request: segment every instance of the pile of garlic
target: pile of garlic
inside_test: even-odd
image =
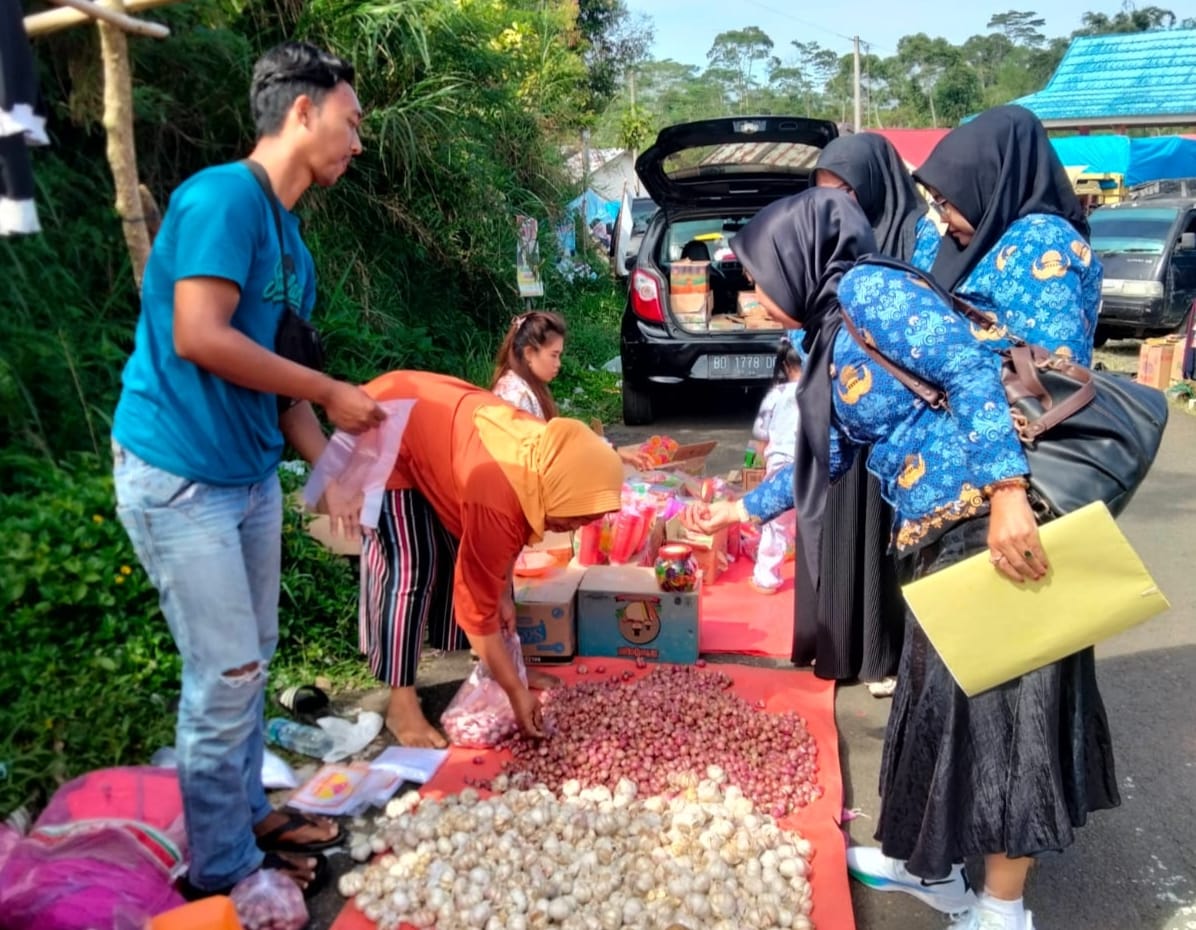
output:
[[[810,843],[753,810],[752,803],[715,766],[702,781],[679,796],[638,798],[636,784],[623,778],[613,790],[565,782],[560,798],[541,785],[527,790],[508,790],[483,800],[471,787],[438,801],[420,800],[414,792],[390,804],[372,836],[357,841],[351,852],[358,860],[385,853],[341,878],[338,889],[383,930],[392,930],[405,922],[423,930],[624,930],[811,930]]]

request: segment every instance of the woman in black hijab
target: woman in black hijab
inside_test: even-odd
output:
[[[840,278],[861,257],[876,251],[875,238],[864,214],[850,196],[837,190],[815,188],[766,206],[732,241],[737,255],[768,256],[768,260],[745,261],[745,269],[753,276],[761,302],[775,320],[790,328],[799,326],[804,369],[796,391],[800,426],[796,439],[794,467],[777,472],[745,498],[756,513],[743,515],[737,507],[741,502],[715,504],[692,516],[716,529],[738,520],[758,520],[763,512],[775,516],[794,508],[797,512],[796,609],[799,632],[817,616],[821,542],[830,478],[831,393],[830,370],[834,342],[842,321],[836,292]]]
[[[897,514],[894,539],[917,579],[984,552],[995,574],[1011,583],[1043,579],[1050,567],[1027,495],[1028,462],[1011,419],[991,416],[1007,404],[998,365],[964,318],[951,313],[950,296],[907,270],[868,260],[871,232],[853,199],[838,191],[816,188],[765,208],[732,242],[732,248],[758,287],[761,302],[774,320],[802,325],[807,358],[797,393],[801,417],[792,482],[780,471],[738,501],[692,505],[682,519],[706,533],[737,520],[762,522],[796,506],[805,560],[817,584],[820,528],[830,479],[844,473],[862,444],[872,448],[869,460]],[[959,686],[916,619],[907,614],[906,635],[882,759],[877,837],[882,847],[852,847],[848,867],[873,887],[906,892],[947,913],[964,912],[950,930],[1033,930],[1022,896],[1033,858],[1066,849],[1091,812],[1119,804],[1108,723],[1097,685],[1092,648],[969,697]],[[873,360],[846,325],[847,317],[882,354],[949,395],[949,408],[930,407]],[[985,858],[985,890],[978,898],[967,882],[960,862],[975,855]],[[936,319],[934,327],[910,327],[911,317]]]
[[[816,676],[831,680],[862,679],[876,696],[891,696],[903,636],[904,612],[895,562],[889,551],[893,514],[881,495],[879,483],[864,467],[865,453],[860,455],[849,473],[831,487],[820,555],[822,583],[814,592],[808,575],[798,565],[792,662],[800,666],[813,664]],[[861,133],[837,137],[822,150],[813,175],[816,186],[841,190],[855,198],[872,227],[879,252],[926,269],[933,260],[942,236],[927,216],[928,206],[892,144],[876,133]]]
[[[816,185],[841,189],[853,195],[863,210],[874,232],[879,253],[928,269],[933,262],[941,239],[940,232],[928,216],[928,202],[919,194],[912,177],[894,146],[880,134],[866,132],[837,137],[824,148],[815,166],[814,180]]]
[[[863,214],[850,198],[835,190],[815,189],[766,207],[736,236],[732,248],[740,255],[769,251],[776,260],[749,267],[763,304],[802,326],[803,374],[796,391],[800,425],[795,448],[793,502],[797,512],[798,551],[795,607],[799,630],[817,615],[822,527],[829,485],[829,447],[831,404],[830,365],[834,341],[841,323],[837,292],[839,278],[863,255],[875,252],[875,239]]]
[[[1083,208],[1040,121],[1029,111],[1016,105],[991,109],[945,136],[914,176],[930,191],[948,229],[929,272],[943,287],[993,315],[1013,335],[1091,365],[1101,286],[1101,266],[1088,245],[1089,231]]]

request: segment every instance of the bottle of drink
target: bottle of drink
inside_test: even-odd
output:
[[[272,718],[267,722],[266,737],[269,742],[297,753],[321,759],[334,749],[333,737],[320,728],[302,724],[283,718]]]
[[[745,449],[744,468],[752,468],[757,466],[757,452],[754,446],[749,443]]]

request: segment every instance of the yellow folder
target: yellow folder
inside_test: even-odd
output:
[[[1159,614],[1171,606],[1101,501],[1044,525],[1039,534],[1051,569],[1041,581],[1015,584],[993,566],[986,551],[905,586],[903,592],[911,610],[961,688],[969,697],[1077,652]]]

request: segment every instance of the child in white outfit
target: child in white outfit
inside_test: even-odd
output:
[[[799,419],[796,397],[797,382],[801,372],[800,358],[787,338],[779,346],[774,371],[773,386],[763,400],[753,427],[753,439],[765,442],[764,455],[766,475],[770,477],[782,468],[793,463]],[[791,510],[762,526],[752,585],[760,593],[774,594],[781,585],[781,567],[788,551],[793,548],[795,536],[795,512]]]

